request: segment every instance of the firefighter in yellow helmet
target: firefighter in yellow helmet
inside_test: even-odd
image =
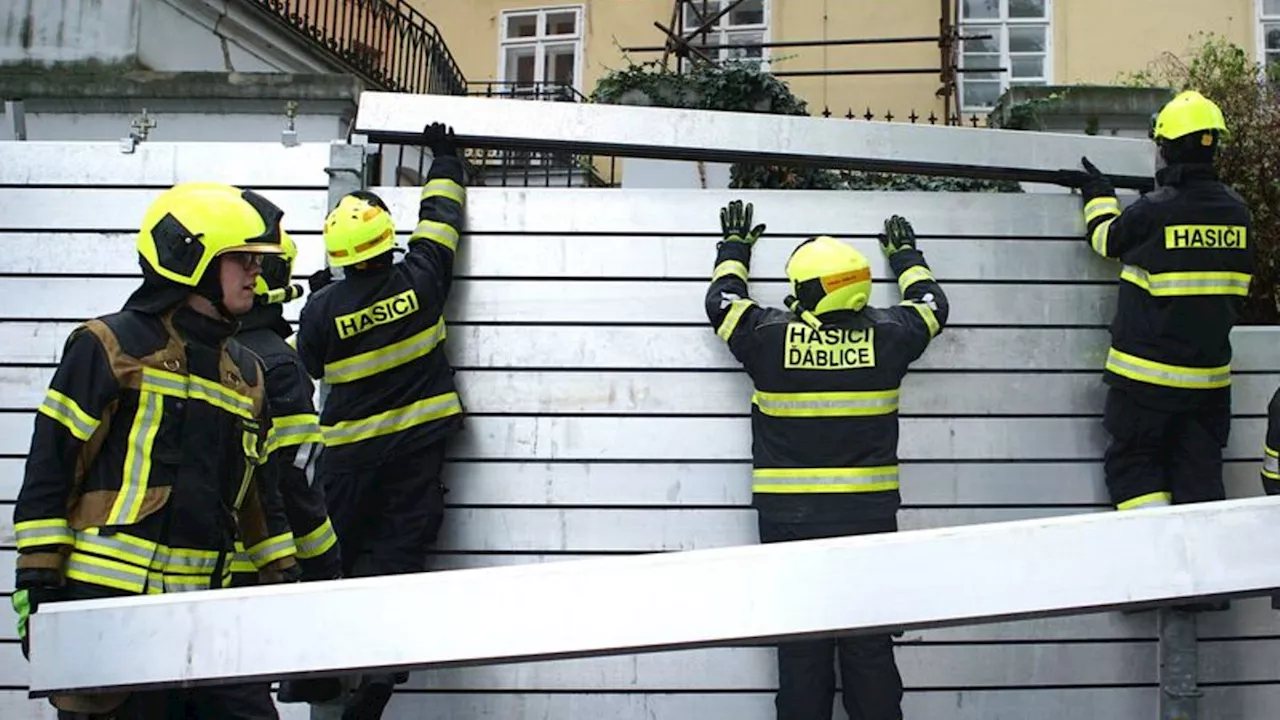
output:
[[[223,588],[228,584],[235,545],[244,545],[262,582],[285,582],[296,569],[294,545],[277,495],[258,482],[257,468],[266,455],[270,416],[261,361],[232,337],[238,318],[251,310],[262,259],[281,253],[280,209],[255,192],[209,183],[180,184],[160,194],[145,213],[136,241],[144,282],[119,311],[84,322],[72,331],[37,415],[23,481],[13,513],[18,554],[14,606],[25,653],[28,616],[47,602]],[[56,695],[51,700],[62,718],[145,718],[219,715],[248,720],[277,717],[267,682],[209,688],[128,693]]]
[[[1222,464],[1231,421],[1231,331],[1240,316],[1250,287],[1255,260],[1250,211],[1243,199],[1216,176],[1214,160],[1227,128],[1219,106],[1196,91],[1179,93],[1155,116],[1151,134],[1157,149],[1157,188],[1122,210],[1112,184],[1086,159],[1081,160],[1090,178],[1083,188],[1086,239],[1100,256],[1120,260],[1119,294],[1103,376],[1109,387],[1103,422],[1112,439],[1105,455],[1105,478],[1113,504],[1120,510],[1224,499]]]
[[[341,268],[344,277],[313,292],[303,309],[297,338],[298,352],[309,374],[329,387],[320,415],[324,447],[315,480],[323,486],[330,516],[342,545],[343,573],[346,577],[421,572],[443,521],[445,487],[441,476],[447,441],[460,429],[464,411],[445,352],[444,306],[450,291],[465,202],[463,167],[451,128],[435,123],[425,128],[422,142],[434,155],[419,202],[418,222],[402,258],[397,262],[395,224],[387,205],[371,191],[344,196],[325,221],[324,236],[329,266]],[[349,716],[377,718],[392,692],[393,676],[367,676],[348,704]],[[367,552],[367,564],[356,563]]]
[[[886,308],[871,307],[872,270],[865,256],[845,243],[827,236],[813,237],[796,247],[785,266],[791,292],[786,300],[789,310],[762,307],[747,294],[751,249],[767,226],[752,224],[753,207],[736,200],[721,210],[722,239],[705,301],[709,322],[753,380],[752,415],[753,506],[757,509],[760,538],[765,543],[896,531],[900,502],[897,448],[899,386],[911,363],[921,356],[946,323],[950,305],[917,247],[912,226],[898,215],[886,220],[880,243],[903,296],[900,303]],[[778,647],[778,719],[830,720],[835,686],[835,655],[841,672],[844,705],[850,720],[900,720],[902,687],[889,634],[785,643]]]

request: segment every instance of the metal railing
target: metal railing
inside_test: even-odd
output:
[[[466,90],[466,81],[437,27],[407,0],[242,0],[272,20],[300,35],[325,56],[342,64],[361,78],[383,90],[402,92],[443,94],[463,94]]]
[[[496,97],[502,98],[560,102],[589,102],[589,98],[572,86],[564,83],[486,80],[484,81],[467,81],[465,94],[471,96]]]

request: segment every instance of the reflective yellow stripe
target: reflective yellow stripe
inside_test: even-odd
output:
[[[1106,362],[1106,369],[1119,375],[1141,382],[1169,387],[1196,390],[1225,388],[1231,384],[1230,366],[1206,368],[1175,366],[1148,360],[1110,348]]]
[[[99,527],[74,532],[76,551],[99,555],[139,567],[168,574],[199,575],[207,579],[216,567],[219,553],[214,550],[202,550],[170,547],[117,531],[109,535],[102,535]]]
[[[916,265],[903,272],[898,278],[898,284],[901,292],[904,293],[914,284],[921,281],[932,281],[935,279],[929,268],[922,265]]]
[[[149,367],[144,367],[142,371],[141,391],[184,399],[188,397],[187,382],[187,376]]]
[[[1108,238],[1110,229],[1115,218],[1110,218],[1097,226],[1091,236],[1091,245],[1095,252],[1105,257],[1108,256]]]
[[[296,540],[297,556],[303,559],[318,557],[333,547],[337,541],[336,533],[330,521],[327,517],[322,524],[312,531]]]
[[[142,593],[147,586],[148,572],[144,569],[132,566],[127,564],[76,552],[71,552],[65,570],[66,577],[79,581],[118,589],[135,594]]]
[[[1093,199],[1086,204],[1084,209],[1086,225],[1095,219],[1108,214],[1115,215],[1119,215],[1121,211],[1118,199],[1113,196],[1111,197],[1101,197]]]
[[[398,408],[358,420],[343,421],[331,426],[322,426],[325,446],[334,446],[352,443],[405,430],[435,420],[459,413],[463,410],[457,393],[451,392],[429,398]]]
[[[151,455],[155,439],[162,421],[163,411],[162,395],[144,389],[139,396],[139,405],[128,438],[128,449],[124,460],[122,483],[106,521],[107,525],[128,525],[136,522],[148,484],[152,460]]]
[[[23,549],[51,545],[71,545],[74,541],[74,537],[69,527],[66,519],[49,519],[32,520],[16,523],[14,527],[17,549]]]
[[[936,337],[941,328],[932,307],[928,304],[921,301],[909,300],[901,303],[902,305],[910,307],[917,311],[925,323],[931,338]]]
[[[899,389],[882,391],[846,392],[815,392],[781,393],[756,391],[753,395],[753,402],[763,414],[770,416],[804,418],[887,415],[897,411],[899,406]]]
[[[1168,506],[1172,504],[1172,498],[1171,493],[1165,492],[1153,492],[1123,502],[1117,505],[1117,510],[1128,510],[1146,507],[1151,507]]]
[[[324,380],[331,385],[345,383],[373,376],[379,373],[395,368],[427,355],[435,349],[447,336],[443,316],[432,326],[408,338],[386,346],[324,365]]]
[[[898,466],[881,466],[876,467],[826,468],[757,468],[753,470],[753,493],[849,493],[889,491],[899,488]]]
[[[1270,479],[1280,480],[1280,453],[1269,447],[1264,447],[1264,457],[1262,469],[1262,474]]]
[[[724,276],[733,275],[738,277],[747,283],[748,279],[748,269],[745,264],[737,260],[725,260],[717,265],[713,272],[712,281],[717,280]]]
[[[142,371],[142,379],[140,388],[141,392],[180,398],[189,398],[202,401],[241,417],[252,419],[254,404],[252,399],[223,386],[216,382],[194,375],[184,375],[150,367],[144,367]]]
[[[749,299],[739,299],[732,302],[729,311],[721,323],[717,330],[717,335],[723,340],[728,342],[734,331],[742,316],[748,308],[756,304],[755,302]]]
[[[253,402],[251,398],[239,394],[219,384],[195,375],[188,375],[190,398],[201,400],[234,414],[247,419],[253,419]]]
[[[266,447],[268,455],[281,448],[300,445],[309,442],[317,443],[321,441],[321,437],[318,415],[311,413],[274,417],[268,433]]]
[[[442,245],[452,251],[456,251],[459,237],[457,230],[448,224],[429,220],[421,220],[410,238],[411,241],[417,239],[427,239]]]
[[[250,560],[259,568],[263,567],[276,560],[294,555],[296,551],[294,537],[290,531],[267,539],[247,549]]]
[[[1151,274],[1144,269],[1136,266],[1125,266],[1121,273],[1121,279],[1136,285],[1156,297],[1224,295],[1248,296],[1252,276],[1248,273],[1224,271],[1175,272]]]
[[[70,397],[54,389],[48,388],[45,399],[37,410],[41,413],[61,424],[75,437],[82,441],[87,441],[100,424],[99,420],[92,417],[86,412]]]
[[[257,574],[258,569],[252,561],[242,542],[237,540],[234,544],[235,551],[230,564],[230,572],[235,573],[242,573]]]
[[[445,197],[460,204],[465,204],[466,191],[465,187],[448,178],[436,178],[429,181],[424,185],[420,199],[424,200],[433,197]]]

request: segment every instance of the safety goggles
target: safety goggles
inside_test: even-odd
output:
[[[241,252],[228,252],[222,256],[237,264],[246,271],[261,270],[264,255],[259,253]]]

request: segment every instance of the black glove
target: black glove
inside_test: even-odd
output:
[[[1083,202],[1087,203],[1099,197],[1115,197],[1115,190],[1113,184],[1101,173],[1099,169],[1090,162],[1087,157],[1082,157],[1082,164],[1086,172],[1086,178],[1082,186]]]
[[[753,206],[750,202],[745,205],[739,200],[734,200],[720,210],[720,217],[723,237],[726,242],[740,242],[745,244],[749,247],[753,246],[766,229],[766,224],[759,224],[752,227]]]
[[[454,131],[452,127],[435,121],[425,127],[423,133],[423,142],[431,151],[433,156],[451,155],[456,154],[457,149]]]
[[[314,294],[324,287],[333,282],[332,272],[327,268],[315,272],[307,278],[310,293]]]
[[[905,248],[916,249],[916,238],[911,224],[904,218],[896,214],[885,220],[883,233],[878,236],[883,252],[887,258]]]

